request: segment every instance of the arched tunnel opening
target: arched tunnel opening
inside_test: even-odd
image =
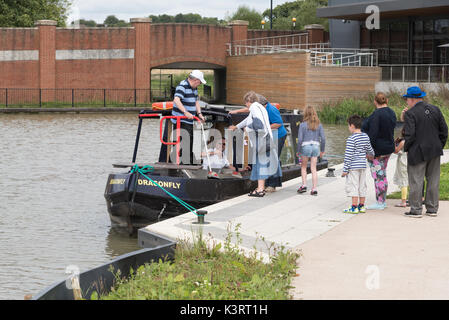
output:
[[[151,69],[151,98],[152,102],[167,101],[173,100],[176,87],[182,80],[186,79],[192,70],[197,69],[201,70],[203,73],[207,84],[198,86],[198,93],[201,101],[208,103],[217,103],[224,104],[226,101],[226,70],[224,67],[196,62],[197,63],[177,63],[168,65],[158,66]]]

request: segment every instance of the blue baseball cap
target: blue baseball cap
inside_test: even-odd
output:
[[[407,93],[402,97],[406,98],[422,98],[426,96],[426,92],[422,91],[418,86],[412,86],[407,89]]]

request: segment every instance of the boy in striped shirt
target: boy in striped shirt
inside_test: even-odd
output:
[[[356,114],[348,118],[348,129],[353,134],[347,139],[342,177],[346,177],[345,191],[348,197],[352,197],[352,206],[349,208],[342,211],[345,213],[353,213],[351,214],[363,213],[366,211],[364,205],[366,197],[367,186],[366,185],[366,158],[374,156],[374,151],[370,143],[370,140],[367,134],[361,132],[362,118]]]

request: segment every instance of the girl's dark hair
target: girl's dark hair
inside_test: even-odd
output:
[[[362,118],[358,115],[353,115],[349,117],[348,120],[347,119],[349,125],[355,125],[353,126],[357,129],[361,129],[362,125]]]

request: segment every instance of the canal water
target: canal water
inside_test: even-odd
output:
[[[28,294],[35,294],[55,282],[66,279],[69,271],[78,268],[81,272],[107,262],[120,255],[139,249],[136,238],[130,238],[125,234],[112,229],[103,195],[108,174],[124,170],[111,168],[113,163],[131,163],[137,126],[137,114],[21,114],[13,115],[5,114],[0,116],[1,141],[0,150],[0,299],[21,299]],[[158,135],[159,127],[156,121],[146,121],[143,126],[138,161],[156,161],[159,153]],[[327,154],[342,156],[348,134],[347,126],[327,125],[325,131],[327,138]],[[330,158],[331,165],[342,162],[342,158]]]

